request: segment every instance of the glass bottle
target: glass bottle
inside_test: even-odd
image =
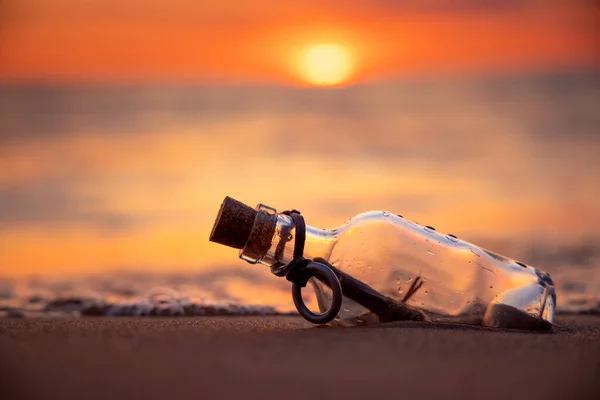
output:
[[[419,225],[400,216],[382,211],[361,213],[340,227],[330,230],[316,228],[307,224],[304,251],[304,258],[322,258],[335,267],[339,272],[365,284],[393,304],[400,304],[414,311],[416,315],[427,321],[464,323],[476,325],[522,329],[547,330],[552,327],[556,297],[553,283],[549,275],[533,267],[497,254],[462,240],[453,235],[440,233],[432,227]],[[251,263],[261,263],[274,269],[293,260],[295,228],[292,217],[261,204],[254,209],[227,196],[222,205],[211,234],[210,241],[240,249],[240,258]],[[341,309],[334,323],[344,325],[358,325],[376,322],[386,322],[397,318],[380,307],[376,308],[345,290]],[[324,312],[331,300],[331,290],[321,281],[312,277],[310,282],[314,287],[319,307]]]

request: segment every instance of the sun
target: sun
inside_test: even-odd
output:
[[[298,63],[298,68],[300,76],[305,82],[315,85],[322,86],[334,86],[348,81],[352,75],[354,68],[354,61],[351,52],[344,46],[337,44],[320,44],[310,46],[301,51]]]

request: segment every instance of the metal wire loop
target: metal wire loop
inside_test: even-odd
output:
[[[292,295],[294,303],[300,315],[310,322],[317,324],[324,324],[333,320],[338,314],[341,308],[342,302],[342,290],[340,282],[335,273],[327,266],[323,264],[315,262],[310,262],[305,268],[309,277],[313,277],[319,275],[323,277],[332,291],[332,299],[329,309],[322,313],[318,314],[312,312],[304,303],[301,291],[303,287],[295,282],[292,286]]]

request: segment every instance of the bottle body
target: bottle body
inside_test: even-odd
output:
[[[304,256],[308,258],[323,258],[340,271],[370,287],[392,302],[400,303],[421,312],[426,320],[454,322],[488,326],[534,329],[548,329],[553,322],[555,299],[554,285],[548,275],[534,268],[486,250],[450,235],[443,234],[430,227],[424,227],[398,216],[385,212],[369,212],[358,215],[337,229],[327,230],[307,226]],[[292,260],[295,230],[292,219],[286,215],[276,214],[276,227],[269,250],[264,257],[254,260],[275,268]],[[372,310],[358,302],[345,297],[336,322],[340,324],[355,325],[377,320]],[[330,291],[323,282],[314,278],[310,281],[315,290],[319,307],[325,310],[330,301]],[[240,255],[244,259],[244,248]]]

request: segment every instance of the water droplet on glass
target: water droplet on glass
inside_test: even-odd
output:
[[[348,312],[350,312],[350,310],[346,308],[344,308],[343,311]]]
[[[528,268],[527,267],[524,263],[517,261],[515,261],[515,263],[524,268]]]
[[[428,291],[427,290],[423,293],[428,294]]]
[[[488,287],[491,289],[493,289],[493,286],[491,285]]]
[[[384,212],[381,214],[385,217],[388,217],[389,215],[389,213],[388,212]]]
[[[403,292],[403,288],[401,287],[400,286],[397,290],[399,294],[402,294]]]
[[[434,256],[434,253],[430,250],[426,251],[429,253],[427,254]]]

